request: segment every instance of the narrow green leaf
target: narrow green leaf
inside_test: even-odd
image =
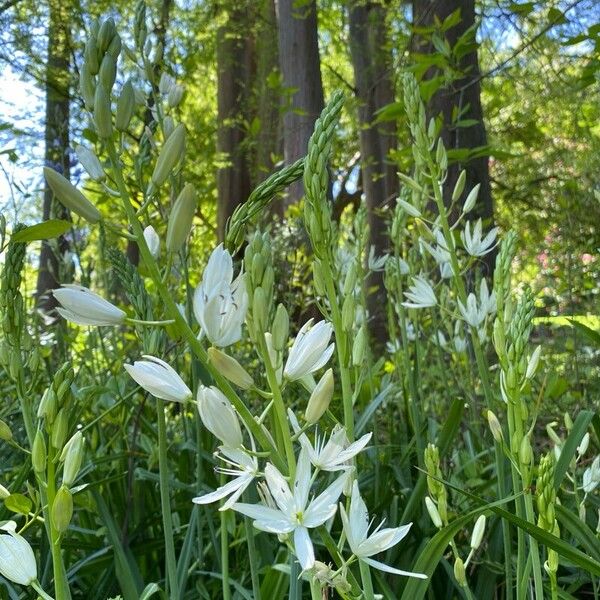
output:
[[[18,242],[27,242],[39,240],[55,238],[65,233],[74,225],[69,221],[57,219],[52,219],[22,229],[12,236],[12,240]]]
[[[161,589],[156,583],[151,583],[146,586],[142,592],[140,596],[140,600],[146,600],[158,592],[162,590]]]
[[[590,341],[597,346],[600,346],[600,332],[597,331],[582,323],[575,319],[568,319],[569,323],[573,326],[580,332]]]
[[[557,518],[564,530],[569,532],[577,542],[581,544],[589,554],[593,558],[600,561],[600,542],[593,531],[583,522],[579,518],[579,516],[561,505],[556,505],[555,508]]]
[[[593,411],[583,410],[578,415],[575,421],[572,429],[566,441],[561,450],[560,457],[557,462],[554,475],[554,484],[555,490],[559,488],[565,475],[571,461],[575,454],[576,450],[587,430],[594,415]]]

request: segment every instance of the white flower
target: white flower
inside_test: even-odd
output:
[[[389,257],[389,254],[385,254],[380,256],[375,257],[375,248],[372,244],[370,247],[367,264],[369,270],[375,272],[384,270],[387,261]]]
[[[455,335],[453,340],[455,349],[458,353],[462,353],[466,351],[467,347],[467,343],[465,338],[459,335]]]
[[[250,484],[259,474],[259,465],[256,457],[249,454],[241,448],[230,448],[226,446],[221,446],[218,456],[222,461],[230,465],[233,468],[227,468],[219,467],[215,469],[218,473],[234,476],[234,479],[221,486],[214,491],[192,499],[194,503],[203,505],[215,502],[229,496],[229,498],[219,510],[223,511],[231,508]]]
[[[52,293],[61,306],[56,309],[59,314],[67,320],[80,325],[118,325],[124,322],[126,313],[87,288],[74,284],[65,284],[60,288],[54,289]]]
[[[27,541],[23,537],[16,533],[16,523],[13,521],[9,521],[0,528],[9,533],[0,535],[0,574],[11,582],[23,585],[29,585],[37,580],[37,568],[35,556],[31,547]]]
[[[387,550],[401,541],[409,531],[412,523],[396,528],[389,528],[381,529],[383,521],[369,536],[368,532],[370,523],[367,508],[360,494],[356,479],[353,484],[350,507],[348,514],[341,503],[340,512],[344,530],[349,545],[354,555],[372,567],[393,574],[409,576],[425,579],[427,575],[401,570],[369,558],[373,555]]]
[[[480,285],[480,292],[479,297],[481,308],[481,310],[486,312],[487,314],[492,315],[496,312],[497,306],[496,296],[494,291],[490,294],[488,290],[486,279],[482,278]]]
[[[248,301],[244,275],[240,273],[237,278],[233,281],[233,266],[232,259],[228,251],[221,244],[213,251],[203,274],[202,282],[196,289],[193,303],[194,313],[203,333],[214,346],[224,347],[239,341],[242,335],[242,325],[245,319]]]
[[[154,396],[163,400],[179,402],[184,402],[188,400],[192,397],[192,392],[173,368],[165,362],[155,357],[148,355],[143,355],[144,360],[135,361],[133,365],[125,363],[124,367],[132,378],[143,388]]]
[[[314,549],[307,529],[320,526],[335,514],[337,507],[337,501],[346,484],[347,474],[342,474],[319,495],[309,501],[311,482],[310,460],[306,451],[302,449],[300,453],[292,492],[287,481],[272,464],[266,464],[265,477],[269,492],[278,508],[255,504],[237,503],[233,505],[233,509],[253,519],[255,527],[260,530],[276,534],[293,534],[295,553],[304,571],[312,568],[315,562]]]
[[[157,233],[153,227],[150,225],[144,229],[143,234],[144,238],[152,257],[156,259],[160,254],[160,239]]]
[[[443,279],[450,279],[453,277],[454,273],[451,262],[446,262],[444,263],[439,265],[440,275]]]
[[[486,319],[487,311],[482,307],[478,307],[477,303],[477,299],[473,293],[470,293],[467,298],[466,305],[465,307],[459,299],[458,303],[458,307],[463,318],[470,326],[477,328]]]
[[[440,267],[450,262],[451,258],[445,239],[440,229],[436,229],[434,233],[436,240],[436,246],[432,247],[429,243],[421,240],[421,245],[428,251]]]
[[[435,341],[441,348],[445,348],[447,345],[447,340],[445,335],[442,330],[438,330],[437,333]]]
[[[333,329],[331,324],[323,320],[313,325],[314,319],[310,319],[303,326],[296,337],[289,352],[287,361],[284,370],[284,376],[291,381],[299,379],[320,369],[328,362],[334,350],[334,344],[329,344]]]
[[[241,446],[243,441],[241,429],[237,415],[232,405],[225,395],[217,388],[213,386],[209,387],[201,385],[198,390],[197,397],[197,403],[198,409],[202,422],[209,431],[230,448],[237,448]]]
[[[402,302],[404,307],[417,309],[435,306],[437,302],[432,286],[423,276],[416,276],[412,278],[412,284],[407,292],[403,292],[410,302]]]
[[[475,224],[471,233],[471,223],[467,222],[464,230],[461,234],[461,238],[465,249],[471,256],[481,257],[487,254],[495,247],[495,243],[498,231],[497,227],[492,228],[482,240],[482,222],[479,218]]]
[[[346,429],[336,424],[329,438],[316,436],[314,446],[305,433],[301,433],[298,438],[302,448],[306,451],[313,466],[324,471],[335,472],[351,468],[349,461],[364,449],[372,437],[371,431],[364,435],[358,440],[350,444],[346,435]],[[301,431],[298,421],[291,409],[288,409],[288,416],[296,435]]]
[[[587,468],[584,472],[583,477],[583,489],[586,494],[593,492],[596,488],[600,482],[600,456],[597,456],[594,460],[591,466]]]

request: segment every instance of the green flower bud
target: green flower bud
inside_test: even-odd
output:
[[[354,297],[351,295],[345,297],[342,307],[342,326],[343,330],[348,332],[352,330],[355,318],[355,304]]]
[[[459,557],[457,557],[454,566],[454,575],[457,582],[461,587],[466,587],[467,583],[466,578],[465,568],[463,560]]]
[[[462,170],[459,175],[455,184],[453,191],[451,200],[454,202],[458,200],[464,190],[466,181],[466,171]]]
[[[312,263],[313,278],[313,282],[315,290],[317,295],[322,296],[326,296],[326,288],[322,272],[320,261],[316,260]]]
[[[172,85],[168,94],[168,98],[167,99],[169,107],[174,108],[179,105],[183,97],[185,91],[185,87],[179,84]]]
[[[103,139],[110,139],[113,133],[112,126],[112,117],[110,99],[105,88],[102,84],[98,84],[96,87],[94,99],[94,121],[98,135]]]
[[[252,305],[252,313],[257,331],[265,331],[267,322],[267,313],[268,305],[266,295],[264,289],[261,287],[257,287],[254,291]]]
[[[334,390],[334,382],[333,371],[331,368],[326,371],[313,391],[310,397],[305,413],[305,419],[308,424],[316,424],[320,419],[328,408],[332,398]]]
[[[179,124],[165,142],[161,150],[154,169],[151,179],[153,184],[157,187],[161,185],[173,171],[175,167],[180,161],[183,156],[185,148],[186,131],[183,124]]]
[[[123,86],[121,93],[117,102],[115,122],[115,126],[117,130],[123,132],[127,130],[135,109],[135,94],[133,86],[129,80]]]
[[[289,316],[287,310],[284,305],[280,303],[277,307],[272,329],[273,343],[274,348],[278,351],[283,351],[286,345],[289,333]]]
[[[350,295],[353,291],[356,285],[357,277],[357,267],[354,261],[350,264],[344,280],[343,289],[343,295],[346,296]]]
[[[73,502],[72,495],[68,488],[63,485],[58,490],[54,499],[51,510],[51,522],[57,532],[61,534],[66,531],[71,521],[73,513]]]
[[[228,355],[215,347],[208,348],[208,357],[211,364],[216,368],[218,372],[235,385],[243,389],[248,389],[254,385],[253,379],[250,375],[240,364],[236,359]]]
[[[172,252],[176,252],[184,245],[191,230],[197,206],[197,201],[196,192],[194,186],[190,183],[186,184],[176,200],[169,217],[167,230],[166,245],[168,251]]]
[[[109,94],[116,80],[116,61],[110,54],[106,54],[102,60],[98,77],[100,83]]]
[[[109,55],[113,58],[116,63],[122,48],[122,42],[120,36],[116,33],[112,40],[107,50],[107,55]]]
[[[97,41],[98,46],[101,53],[103,53],[107,51],[114,37],[117,33],[115,24],[113,18],[107,18],[102,24],[98,32]]]
[[[481,544],[483,537],[485,531],[486,519],[485,515],[480,515],[477,520],[474,527],[471,538],[470,545],[472,550],[477,550]]]
[[[67,208],[89,222],[93,224],[97,223],[101,217],[99,212],[93,204],[74,186],[65,177],[48,167],[44,167],[43,171],[48,184],[59,201]]]
[[[166,116],[163,120],[163,129],[164,137],[165,139],[169,138],[172,133],[173,133],[175,126],[173,118],[170,116]]]
[[[519,456],[520,462],[524,465],[531,465],[533,458],[533,453],[531,445],[529,440],[529,436],[525,435],[522,439],[520,445],[519,452]]]
[[[443,527],[443,523],[437,507],[433,501],[429,496],[426,496],[425,499],[426,508],[433,523],[436,528],[440,529]]]
[[[352,351],[352,362],[353,366],[360,366],[363,361],[366,347],[367,343],[367,332],[364,323],[359,330],[353,342]]]
[[[68,417],[66,409],[60,409],[53,424],[52,424],[50,441],[53,448],[61,450],[68,434]]]
[[[12,432],[8,424],[4,421],[0,419],[0,440],[7,441],[8,441],[12,440],[13,436]]]
[[[64,447],[59,460],[64,461],[63,474],[63,485],[67,487],[71,487],[77,476],[81,467],[84,453],[84,439],[81,431],[77,431],[69,440]]]
[[[494,440],[498,443],[502,443],[503,439],[503,433],[501,425],[495,414],[492,411],[488,410],[486,414],[490,430],[493,436]]]
[[[91,73],[86,63],[84,63],[80,71],[79,86],[80,90],[85,106],[88,111],[93,111],[94,105],[95,90],[96,86],[95,79]]]
[[[51,424],[56,416],[57,406],[57,400],[56,393],[51,386],[44,391],[38,407],[37,414],[38,419],[46,419],[47,424]]]
[[[47,454],[45,439],[41,430],[37,430],[32,447],[31,461],[34,471],[39,475],[45,472],[46,468]]]
[[[90,75],[96,75],[99,71],[100,67],[99,54],[96,39],[92,37],[88,39],[85,47],[84,56],[84,65],[88,68]]]

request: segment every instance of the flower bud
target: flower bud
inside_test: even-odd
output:
[[[213,386],[209,387],[201,385],[198,390],[197,399],[198,410],[202,421],[207,429],[227,446],[231,448],[237,448],[242,445],[243,440],[238,418],[233,407],[225,395],[217,388]]]
[[[342,329],[347,332],[351,331],[354,323],[355,317],[355,305],[354,298],[351,294],[345,297],[342,307]]]
[[[589,432],[586,432],[581,441],[577,449],[578,457],[579,458],[581,458],[586,452],[589,446],[590,440],[590,436]]]
[[[135,109],[135,92],[133,86],[129,80],[123,86],[121,93],[117,101],[115,121],[115,126],[117,130],[123,132],[127,130]]]
[[[433,501],[429,496],[425,496],[425,501],[426,507],[430,517],[435,527],[439,529],[443,527],[443,523],[437,507]]]
[[[452,197],[452,203],[458,200],[464,190],[466,179],[466,171],[463,169],[460,173],[453,190]],[[463,210],[464,213],[464,207]]]
[[[121,51],[122,47],[122,42],[119,35],[116,31],[115,34],[107,50],[106,49],[106,54],[112,57],[116,63]]]
[[[197,206],[197,198],[195,189],[193,185],[188,183],[184,187],[177,198],[169,216],[167,232],[166,244],[168,252],[176,252],[183,247],[191,230]]]
[[[70,488],[78,475],[82,463],[84,451],[84,439],[81,431],[77,431],[69,440],[64,447],[60,456],[60,460],[64,461],[62,485]]]
[[[463,214],[466,214],[471,211],[474,207],[477,200],[480,187],[480,184],[476,184],[473,188],[468,195],[464,203],[462,211]]]
[[[359,366],[362,364],[364,357],[367,341],[367,333],[364,323],[359,330],[354,340],[352,350],[352,362],[353,366]]]
[[[289,333],[289,316],[287,310],[284,305],[280,303],[277,307],[272,329],[273,343],[274,348],[278,351],[283,351],[287,341]]]
[[[11,429],[8,424],[4,421],[0,419],[0,440],[7,441],[13,440],[12,439],[13,435]]]
[[[96,75],[98,72],[100,67],[99,56],[99,52],[96,41],[95,37],[90,37],[86,43],[84,54],[84,65],[89,71],[90,75]]]
[[[109,94],[112,89],[116,78],[116,61],[107,53],[102,60],[98,77],[98,81]]]
[[[75,147],[75,151],[81,164],[92,180],[100,182],[106,178],[102,165],[94,152],[90,149],[82,145],[78,144]]]
[[[44,174],[48,184],[59,201],[67,208],[93,224],[97,223],[101,217],[99,212],[93,204],[76,188],[64,177],[49,167],[48,167],[44,167]]]
[[[261,287],[257,287],[254,291],[252,303],[252,315],[257,329],[262,332],[266,329],[268,307],[267,298],[264,289]]]
[[[317,385],[312,392],[305,413],[305,419],[308,424],[316,424],[320,419],[328,408],[332,398],[334,390],[334,382],[333,371],[330,367],[324,374]]]
[[[326,296],[326,288],[322,272],[320,261],[316,260],[312,263],[313,278],[313,282],[316,294],[320,296]]]
[[[349,267],[344,280],[343,289],[343,296],[349,296],[354,289],[356,285],[357,277],[357,271],[356,264],[353,260]]]
[[[52,524],[58,533],[62,534],[66,531],[71,521],[73,513],[73,502],[72,495],[68,488],[64,485],[58,489],[51,510],[51,520]]]
[[[485,515],[480,515],[477,520],[474,527],[471,538],[470,545],[471,549],[477,550],[481,544],[483,537],[485,531],[486,519]]]
[[[519,452],[519,456],[520,462],[524,465],[530,465],[533,459],[533,453],[531,445],[529,440],[529,436],[525,435],[522,439],[520,445]]]
[[[84,63],[81,68],[79,80],[79,87],[86,109],[91,112],[94,108],[95,86],[95,79],[86,63]]]
[[[168,139],[173,132],[175,128],[174,119],[170,116],[165,116],[163,120],[163,129],[164,139]]]
[[[461,587],[465,587],[467,584],[466,577],[465,568],[463,560],[458,556],[455,561],[454,568],[454,575],[457,582]]]
[[[161,150],[154,169],[151,179],[153,184],[157,187],[161,185],[172,172],[183,156],[185,148],[186,131],[183,124],[179,124],[165,142]]]
[[[11,495],[9,490],[7,488],[0,484],[0,500],[3,500],[7,498]]]
[[[183,97],[185,90],[185,86],[178,84],[174,84],[169,91],[167,100],[169,107],[174,108],[179,105]]]
[[[39,475],[45,472],[46,468],[47,454],[44,436],[41,430],[37,430],[32,447],[31,461],[34,471]]]
[[[51,446],[56,449],[62,448],[68,433],[68,415],[66,409],[60,409],[52,426],[50,438]]]
[[[533,378],[538,368],[541,351],[541,345],[538,345],[535,349],[528,361],[525,377],[530,380]]]
[[[501,425],[498,419],[494,413],[489,409],[486,414],[488,422],[489,427],[494,439],[498,443],[502,443],[503,439],[503,433]]]
[[[146,243],[151,254],[154,259],[157,259],[160,254],[160,239],[154,228],[150,225],[144,229],[143,234]]]
[[[117,35],[116,28],[113,18],[108,18],[102,23],[98,32],[97,41],[98,47],[101,53],[105,53],[108,49],[115,35]]]
[[[253,379],[250,375],[240,364],[237,360],[218,349],[211,346],[208,350],[208,357],[211,364],[216,368],[218,372],[235,385],[243,389],[248,389],[254,385]]]
[[[98,135],[101,139],[110,139],[112,136],[112,117],[110,99],[105,88],[102,84],[97,84],[94,97],[94,121]]]

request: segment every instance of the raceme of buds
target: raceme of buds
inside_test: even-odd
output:
[[[235,385],[243,389],[248,389],[254,385],[253,379],[237,360],[216,348],[212,347],[208,349],[208,357],[211,364],[216,368],[218,372]]]
[[[77,431],[69,440],[64,447],[60,456],[60,460],[64,462],[62,483],[67,487],[71,487],[77,476],[81,467],[84,451],[84,439],[81,431]]]
[[[44,175],[48,184],[57,198],[64,206],[90,223],[95,224],[100,220],[101,216],[99,212],[93,204],[74,186],[63,176],[49,167],[43,167]]]
[[[312,393],[309,400],[305,413],[305,419],[308,424],[316,424],[320,419],[328,408],[332,398],[334,389],[334,382],[333,371],[330,367],[324,374]]]
[[[52,524],[56,530],[58,532],[62,534],[66,531],[71,521],[73,513],[73,500],[72,495],[68,488],[64,485],[62,485],[57,492],[53,502],[50,515]]]
[[[99,160],[94,152],[90,149],[82,145],[78,144],[75,147],[75,151],[81,164],[90,177],[92,179],[99,182],[103,181],[106,176]]]
[[[37,566],[35,556],[31,547],[27,541],[20,535],[16,533],[16,522],[10,521],[3,525],[1,529],[7,532],[0,535],[0,575],[12,582],[21,585],[29,585],[37,580]]]
[[[136,383],[157,398],[168,401],[180,402],[184,402],[188,400],[192,397],[192,392],[173,368],[162,360],[152,356],[144,355],[143,360],[135,361],[133,365],[129,364],[124,365],[126,370]]]
[[[185,148],[186,131],[184,125],[180,123],[175,129],[165,142],[159,154],[151,179],[155,187],[159,187],[173,171],[176,166],[183,156]]]
[[[166,244],[168,252],[177,252],[183,247],[190,233],[193,224],[193,220],[197,206],[197,198],[196,191],[193,185],[188,183],[183,188],[176,200],[169,216],[167,232]]]
[[[240,426],[238,418],[232,405],[223,393],[217,388],[213,386],[209,387],[201,385],[198,390],[197,397],[197,404],[199,413],[202,421],[206,428],[225,445],[230,448],[237,448],[242,445],[243,440]]]
[[[69,321],[81,325],[90,325],[101,326],[120,325],[126,317],[126,313],[87,288],[73,284],[65,284],[61,288],[53,290],[54,296],[61,306],[56,309],[59,314]]]
[[[327,363],[334,351],[334,344],[329,345],[333,329],[331,324],[323,320],[313,325],[314,319],[310,319],[300,330],[293,343],[292,347],[289,352],[287,361],[284,370],[285,377],[291,381],[299,379],[321,368]]]
[[[151,254],[154,259],[157,259],[160,254],[160,239],[154,228],[150,225],[144,229],[143,234],[146,243]]]

